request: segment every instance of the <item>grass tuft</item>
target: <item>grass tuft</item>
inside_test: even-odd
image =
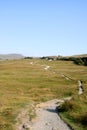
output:
[[[82,124],[83,126],[87,127],[87,112],[83,113],[78,116],[77,115],[77,119],[78,123]]]
[[[76,110],[78,107],[76,103],[72,100],[68,100],[70,101],[66,101],[59,106],[58,109],[59,112],[64,112]]]

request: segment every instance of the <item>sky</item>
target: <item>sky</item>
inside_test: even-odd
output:
[[[87,54],[87,0],[0,0],[0,54],[4,54],[15,53],[21,54],[25,56],[47,56],[60,55],[65,56],[79,54]]]

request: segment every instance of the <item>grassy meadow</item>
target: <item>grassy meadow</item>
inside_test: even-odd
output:
[[[87,127],[78,120],[80,119],[82,114],[87,114],[87,87],[87,67],[83,66],[79,66],[74,64],[70,61],[49,61],[38,59],[23,59],[21,60],[12,60],[0,61],[0,130],[15,130],[14,125],[16,122],[16,117],[17,117],[20,110],[30,103],[34,102],[35,104],[56,98],[61,98],[71,96],[73,96],[73,100],[71,104],[73,104],[73,109],[70,109],[62,113],[61,114],[62,118],[72,124],[73,127],[77,130],[85,130]],[[83,82],[84,88],[84,93],[83,95],[79,97],[78,94],[78,85],[77,81],[80,80],[84,81]],[[68,80],[63,77],[62,74],[66,75],[74,79],[75,80]],[[44,70],[45,66],[50,66],[49,70]],[[74,110],[74,106],[76,106],[75,108]]]

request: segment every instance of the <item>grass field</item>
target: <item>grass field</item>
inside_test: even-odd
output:
[[[85,113],[87,112],[86,108],[87,106],[87,96],[86,98],[87,92],[87,67],[74,65],[73,62],[67,61],[49,61],[37,59],[24,59],[22,60],[14,60],[0,61],[0,130],[15,130],[14,125],[16,122],[16,118],[20,109],[24,108],[27,105],[32,102],[37,103],[46,101],[52,99],[56,98],[60,98],[70,96],[75,96],[74,99],[73,103],[78,107],[74,110],[62,113],[61,115],[66,121],[66,117],[68,118],[68,122],[69,122],[73,125],[74,129],[76,125],[76,130],[86,130],[85,125],[83,128],[83,124],[74,121],[74,117],[79,117],[80,114]],[[80,97],[78,95],[78,86],[77,81],[81,79],[83,81],[84,89],[84,95]],[[75,80],[67,80],[60,74],[64,74],[74,79]],[[49,70],[45,70],[44,67],[46,66],[50,66]],[[69,118],[68,117],[73,117],[71,118],[73,119]]]

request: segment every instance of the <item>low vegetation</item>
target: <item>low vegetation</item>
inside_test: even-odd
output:
[[[69,103],[66,102],[68,108],[62,108],[65,109],[63,113],[61,113],[61,116],[69,120],[71,124],[75,124],[75,127],[78,123],[78,129],[75,130],[81,130],[86,127],[84,124],[86,124],[84,120],[85,118],[86,109],[87,101],[86,103],[87,87],[87,68],[84,66],[79,66],[75,65],[72,61],[50,61],[43,59],[22,59],[20,60],[13,60],[9,61],[9,60],[4,61],[0,61],[0,129],[3,130],[15,130],[14,124],[16,124],[16,119],[19,113],[20,109],[24,108],[25,107],[33,101],[35,105],[36,104],[40,102],[44,102],[51,99],[58,98],[66,97],[70,96],[74,96],[72,101]],[[80,98],[78,95],[78,86],[77,81],[81,79],[83,82],[85,95],[82,95]],[[73,80],[66,79],[66,78],[61,75],[63,74],[69,76],[67,77],[72,77]],[[33,118],[34,114],[30,114],[32,110],[29,110],[29,115]],[[47,70],[44,69],[45,66],[49,66],[51,67]]]
[[[85,94],[78,96],[77,95],[73,95],[73,98],[71,100],[67,101],[66,101],[58,107],[58,110],[61,117],[72,126],[73,129],[78,130],[87,130],[87,108],[86,110],[87,104],[87,98]]]
[[[60,59],[60,60],[69,61],[73,61],[73,63],[75,63],[77,65],[82,65],[87,66],[87,57],[63,57],[61,58]]]

